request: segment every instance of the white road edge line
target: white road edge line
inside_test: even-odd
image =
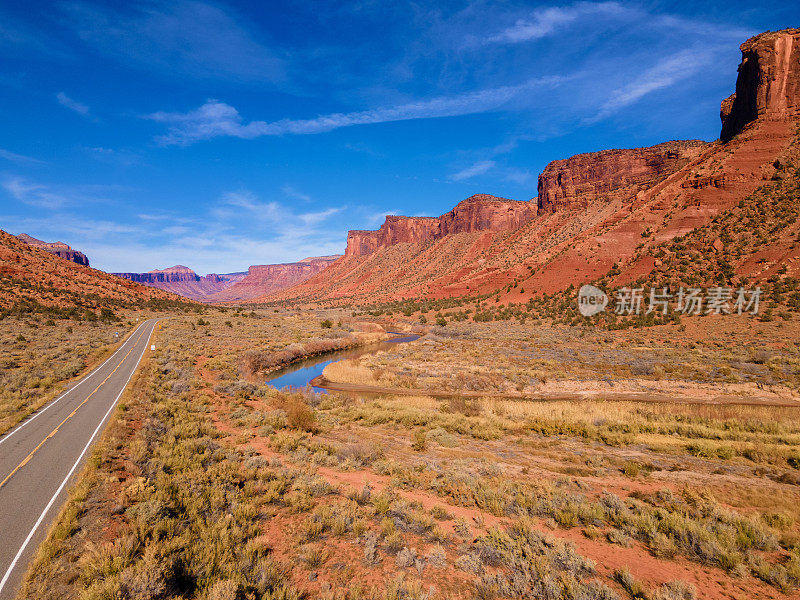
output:
[[[55,405],[66,396],[84,383],[118,354],[133,339],[136,332],[141,327],[147,324],[146,320],[138,327],[134,330],[128,338],[111,356],[85,376],[71,388],[66,391],[60,396],[39,409],[32,415],[22,422],[17,424],[13,429],[7,432],[0,439],[0,445],[39,416]]]
[[[136,371],[144,354],[147,349],[148,343],[155,327],[155,323],[145,343],[141,354],[124,385],[104,416],[94,431],[77,459],[56,491],[51,498],[39,517],[12,561],[0,582],[0,593],[1,593],[17,563],[58,496],[66,485],[92,443],[95,437],[117,404],[118,400],[124,392],[133,375]]]

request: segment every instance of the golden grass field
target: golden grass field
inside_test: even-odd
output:
[[[534,400],[453,396],[316,394],[308,390],[280,391],[265,385],[258,367],[332,344],[359,344],[373,339],[346,312],[208,309],[202,316],[173,316],[158,333],[158,349],[145,361],[28,574],[21,597],[101,599],[386,598],[557,598],[594,599],[797,598],[800,581],[800,408],[709,404]],[[415,342],[328,366],[325,376],[396,389],[443,386],[454,392],[479,387],[459,373],[477,377],[486,393],[530,381],[593,383],[611,375],[615,386],[699,385],[708,398],[734,374],[756,391],[792,399],[797,390],[797,350],[791,320],[779,335],[763,331],[773,342],[762,354],[717,342],[722,327],[728,341],[746,333],[745,325],[717,323],[705,338],[693,330],[694,348],[668,330],[608,332],[558,326],[473,323],[434,329]],[[720,377],[711,368],[723,360],[732,368]],[[590,358],[602,338],[602,357]],[[669,364],[692,366],[670,372]],[[544,359],[519,355],[537,351]]]

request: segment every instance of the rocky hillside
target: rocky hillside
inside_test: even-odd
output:
[[[89,261],[86,255],[74,249],[62,242],[57,242],[51,243],[43,241],[24,233],[15,237],[27,244],[44,250],[61,258],[85,266],[89,267]]]
[[[539,178],[537,202],[516,202],[481,195],[460,203],[450,214],[459,226],[445,228],[446,215],[436,218],[387,217],[386,223],[376,232],[350,232],[345,257],[308,281],[263,300],[290,299],[347,302],[384,301],[407,297],[493,296],[500,302],[523,302],[542,293],[550,294],[613,274],[613,284],[645,278],[663,263],[663,246],[723,219],[733,227],[748,228],[754,221],[728,218],[742,202],[755,196],[777,194],[785,204],[798,201],[777,189],[787,172],[794,172],[800,91],[800,29],[761,34],[744,43],[735,94],[721,103],[722,132],[718,142],[674,141],[647,148],[593,152],[550,163]],[[797,222],[774,232],[785,252],[776,254],[782,277],[798,277]],[[732,268],[752,277],[769,276],[769,269],[754,270],[734,261]],[[717,241],[714,252],[726,251],[727,237]],[[691,271],[691,261],[681,260],[681,266]]]
[[[165,307],[183,304],[179,298],[165,291],[151,288],[99,271],[55,255],[49,250],[25,242],[15,236],[0,230],[0,318],[9,313],[25,314],[35,312],[41,312],[61,316],[103,315],[113,314],[114,308],[137,306]]]
[[[242,272],[225,274],[210,274],[200,277],[194,270],[182,265],[177,265],[169,268],[160,270],[156,269],[145,273],[113,273],[113,275],[150,286],[166,290],[191,299],[201,301],[214,294],[222,291],[244,278],[246,273]]]

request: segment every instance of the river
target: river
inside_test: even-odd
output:
[[[297,388],[305,388],[316,377],[322,374],[325,367],[330,363],[349,358],[354,358],[368,354],[373,354],[382,350],[390,350],[395,344],[411,342],[417,340],[419,336],[392,332],[396,337],[384,341],[355,348],[335,351],[295,362],[270,374],[265,383],[279,389],[290,387]],[[312,386],[313,392],[328,393],[324,388]]]

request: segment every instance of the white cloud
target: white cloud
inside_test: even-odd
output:
[[[630,83],[614,91],[595,116],[587,121],[594,122],[607,117],[623,108],[636,102],[649,93],[668,87],[680,81],[693,76],[703,67],[711,62],[713,55],[713,49],[692,48],[680,52],[673,56],[662,59],[654,66],[639,74],[632,74]]]
[[[215,4],[192,0],[180,0],[159,6],[153,3],[140,4],[135,10],[101,9],[88,3],[76,2],[65,5],[69,18],[68,22],[82,39],[99,50],[120,60],[151,70],[155,68],[174,76],[176,72],[194,77],[254,81],[282,81],[285,77],[284,61],[263,44],[257,41],[255,35],[234,15]]]
[[[84,116],[89,116],[89,107],[86,105],[72,99],[63,92],[59,92],[56,96],[59,103],[69,109]]]
[[[146,116],[151,120],[167,124],[169,132],[158,140],[165,145],[176,144],[184,145],[200,140],[223,136],[228,136],[248,139],[264,136],[316,134],[330,131],[344,127],[419,119],[460,116],[498,110],[525,94],[547,87],[558,85],[564,77],[544,77],[531,79],[520,84],[497,87],[451,96],[441,97],[389,107],[346,113],[334,113],[310,119],[285,119],[271,122],[255,121],[245,124],[241,116],[235,108],[223,102],[211,99],[197,109],[187,113],[159,112]]]
[[[311,198],[310,196],[301,192],[297,190],[292,186],[288,184],[282,186],[281,191],[287,196],[305,202],[310,202]]]
[[[44,161],[31,157],[15,153],[2,148],[0,148],[0,157],[7,160],[18,163],[27,163],[44,164]]]
[[[81,184],[72,185],[62,184],[57,185],[41,183],[13,175],[7,175],[0,185],[10,196],[23,203],[40,208],[56,209],[70,205],[75,205],[89,203],[111,203],[113,195],[131,190],[121,185]]]
[[[531,181],[534,177],[534,174],[528,170],[513,168],[508,168],[503,179],[520,185],[524,185]]]
[[[619,16],[628,10],[618,2],[602,2],[598,3],[580,2],[570,6],[562,7],[547,7],[539,9],[527,18],[517,20],[512,26],[508,27],[498,34],[488,38],[488,42],[503,43],[519,43],[538,39],[548,36],[560,27],[573,22],[580,18],[589,16],[606,15]]]
[[[18,177],[12,177],[3,181],[2,186],[6,192],[16,199],[26,204],[42,208],[52,209],[60,207],[68,201],[67,197],[53,191],[44,185],[30,182]]]
[[[495,166],[495,161],[489,160],[482,160],[484,161],[479,161],[470,166],[463,169],[451,175],[449,178],[454,181],[462,181],[480,175],[485,174]]]

